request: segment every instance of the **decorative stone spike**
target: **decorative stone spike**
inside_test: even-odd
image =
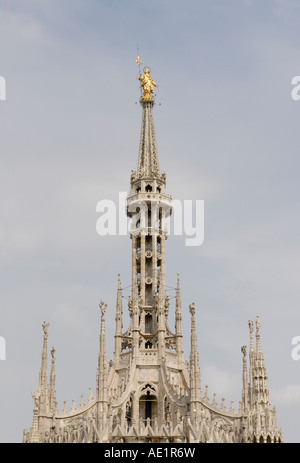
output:
[[[81,398],[80,407],[84,407],[85,405],[84,399],[84,395],[82,394],[81,393]]]
[[[93,401],[94,399],[93,390],[92,392],[92,387],[90,387],[89,390],[89,396],[88,401],[89,403]]]
[[[73,411],[77,410],[76,405],[76,401],[74,398],[72,401],[72,407],[71,411]]]
[[[67,414],[68,413],[67,402],[67,401],[62,402],[64,403],[63,414]]]
[[[213,400],[212,405],[216,407],[218,407],[218,404],[216,398],[216,393],[214,393],[213,396]]]

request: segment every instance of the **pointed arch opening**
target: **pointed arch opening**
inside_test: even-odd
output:
[[[152,427],[156,419],[157,421],[158,411],[158,404],[157,397],[155,393],[155,389],[149,383],[143,387],[141,395],[139,401],[139,416],[140,420],[146,425],[149,423]]]
[[[145,317],[145,332],[151,334],[152,334],[153,330],[153,322],[152,315],[150,314],[146,314]]]
[[[140,397],[139,403],[140,419],[146,425],[149,419],[150,424],[153,424],[154,421],[157,417],[157,399],[154,395],[153,396],[149,390],[145,394]]]

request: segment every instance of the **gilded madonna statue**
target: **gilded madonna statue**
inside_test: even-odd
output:
[[[154,93],[154,91],[153,86],[157,87],[157,85],[153,80],[150,74],[151,69],[147,67],[145,67],[143,76],[138,78],[141,82],[141,87],[143,88],[144,94],[142,98],[142,101],[153,101],[152,93]]]

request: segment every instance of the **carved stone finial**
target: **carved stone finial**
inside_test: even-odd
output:
[[[102,317],[104,316],[107,308],[107,304],[106,304],[101,300],[99,305],[101,312]]]
[[[241,352],[242,352],[244,357],[246,357],[247,349],[247,347],[246,346],[242,346],[241,348]]]
[[[77,410],[76,404],[76,400],[74,398],[72,401],[72,407],[71,411],[73,411]]]
[[[82,395],[81,393],[81,398],[80,407],[81,407],[85,406],[84,397],[83,393]]]
[[[253,332],[253,322],[249,320],[248,322],[250,333],[251,335]]]
[[[42,326],[45,337],[49,336],[48,335],[48,329],[50,324],[45,322],[44,320],[44,324],[43,322]]]
[[[196,307],[194,301],[193,303],[189,305],[189,309],[192,316],[193,318],[195,315]]]
[[[259,316],[256,316],[256,334],[260,333],[259,332],[260,326],[260,321]]]
[[[41,394],[39,389],[37,388],[36,388],[34,393],[31,394],[33,399],[34,399],[34,405],[37,410],[39,407],[39,399]]]
[[[56,350],[55,347],[52,347],[51,352],[52,359],[55,360],[55,354]]]
[[[64,401],[63,403],[64,405],[63,409],[63,413],[68,413],[67,402],[68,401]]]

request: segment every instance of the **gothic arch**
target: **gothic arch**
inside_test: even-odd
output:
[[[149,391],[151,395],[154,395],[157,399],[158,397],[157,390],[156,386],[152,383],[151,382],[147,382],[140,387],[138,395],[138,399],[140,399],[141,396],[146,394]]]
[[[142,423],[147,424],[147,423],[151,424],[157,419],[158,413],[158,396],[156,388],[152,383],[146,383],[140,388],[138,400],[139,402],[139,418]]]

